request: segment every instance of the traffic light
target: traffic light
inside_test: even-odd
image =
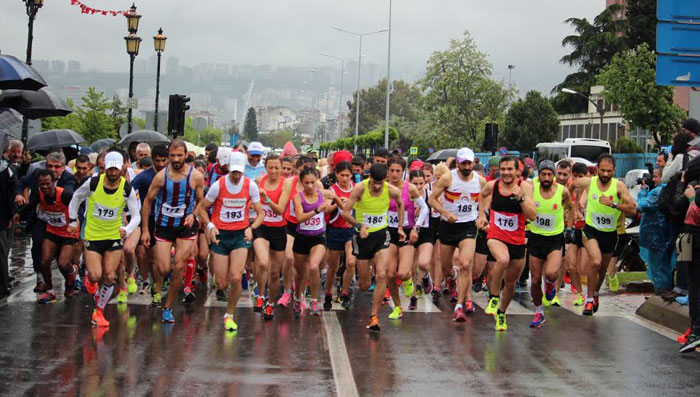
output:
[[[175,139],[179,136],[184,136],[185,116],[185,112],[191,108],[187,103],[191,100],[186,95],[175,94],[169,96],[169,106],[168,129],[169,134]]]
[[[497,150],[498,144],[498,124],[492,123],[487,123],[485,126],[484,142],[483,147],[484,150],[494,152]]]

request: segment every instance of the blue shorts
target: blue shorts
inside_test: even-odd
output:
[[[329,250],[340,251],[344,251],[346,243],[352,240],[355,230],[352,228],[338,228],[329,226],[327,230],[327,247]]]
[[[211,251],[217,254],[228,256],[234,250],[243,248],[248,249],[251,247],[251,242],[245,240],[245,231],[243,230],[234,231],[220,230],[218,236],[219,242],[218,244],[211,242],[210,247]]]

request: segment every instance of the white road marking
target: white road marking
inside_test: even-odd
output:
[[[408,307],[410,304],[410,297],[405,297],[402,290],[399,291],[401,301],[401,305],[403,312],[410,313],[432,313],[441,312],[440,308],[433,303],[432,296],[424,294],[423,296],[417,298],[417,306],[415,310],[409,310]],[[392,309],[395,307],[393,300],[389,300],[389,304]]]
[[[251,308],[254,306],[253,301],[254,297],[250,288],[247,290],[242,291],[237,304],[237,307]],[[227,308],[227,301],[221,302],[216,299],[216,289],[212,288],[207,295],[207,299],[203,306],[206,307],[220,307]]]
[[[324,312],[322,317],[325,330],[325,340],[328,347],[336,389],[337,396],[350,397],[359,396],[357,388],[352,371],[341,327],[335,313],[331,312]]]

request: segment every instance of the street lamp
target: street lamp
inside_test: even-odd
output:
[[[593,104],[600,116],[599,134],[599,138],[602,139],[603,133],[604,117],[605,111],[604,106],[600,105],[591,99],[587,96],[581,93],[571,89],[567,88],[562,88],[560,92],[571,94],[578,95],[584,98]],[[593,134],[591,134],[591,138],[593,138]]]
[[[344,58],[340,58],[327,53],[321,53],[321,55],[337,60],[341,62],[340,93],[338,115],[338,137],[342,131],[342,117],[341,119],[343,104],[343,92],[344,76],[345,72],[344,69],[344,65],[346,61],[358,59],[358,57]],[[367,56],[363,55],[359,58]]]
[[[27,48],[26,63],[30,65],[32,64],[32,55],[33,33],[33,27],[34,21],[39,10],[44,4],[44,0],[24,0],[26,7],[26,12],[29,18],[28,25],[28,35]]]
[[[129,35],[124,38],[126,42],[126,48],[127,52],[130,57],[130,76],[129,85],[128,116],[127,125],[129,135],[132,131],[132,117],[133,105],[132,101],[133,95],[133,87],[134,65],[135,58],[139,52],[140,43],[142,39],[136,35],[138,29],[139,21],[141,17],[136,11],[136,7],[134,3],[126,15]]]
[[[362,42],[364,36],[386,32],[389,30],[387,29],[383,29],[375,31],[364,33],[358,33],[350,31],[334,26],[333,29],[359,37],[358,65],[357,80],[357,87],[356,110],[356,115],[355,136],[356,140],[359,134],[359,124],[360,102],[360,89],[361,69],[362,47]],[[355,144],[355,151],[357,151],[357,144]]]
[[[158,33],[154,38],[154,46],[157,53],[157,69],[156,90],[155,107],[155,111],[154,130],[158,132],[159,110],[159,90],[160,80],[161,58],[161,54],[165,49],[167,37],[163,35],[162,27],[160,27]]]
[[[391,43],[391,33],[392,11],[392,0],[389,0],[389,14],[388,37],[387,67],[387,82],[386,99],[385,122],[384,147],[388,149],[389,147],[389,129],[390,107],[390,101],[391,81],[390,77]]]

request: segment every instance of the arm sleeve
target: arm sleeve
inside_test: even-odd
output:
[[[136,190],[131,187],[126,201],[129,212],[131,217],[129,222],[124,229],[125,229],[127,235],[131,234],[140,224],[141,220],[140,211],[140,204],[136,196]]]
[[[252,180],[249,186],[249,195],[252,203],[256,203],[260,202],[260,196],[259,189],[256,183]]]
[[[418,197],[420,198],[414,200],[414,203],[418,205],[419,209],[419,212],[418,219],[415,221],[416,225],[423,225],[426,219],[429,215],[429,210],[424,198],[422,197]]]
[[[90,196],[91,192],[90,185],[91,185],[90,181],[94,178],[90,178],[83,183],[78,189],[73,192],[71,200],[69,204],[69,219],[78,219],[78,213],[81,203]]]
[[[215,202],[219,194],[220,181],[216,181],[209,189],[207,193],[205,198],[210,202],[213,203]]]

